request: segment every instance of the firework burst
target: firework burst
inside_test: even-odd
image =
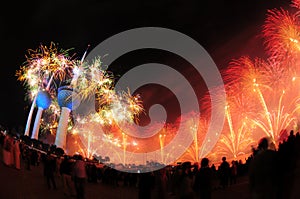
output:
[[[284,129],[291,128],[295,122],[295,117],[297,113],[298,109],[297,105],[299,101],[299,93],[294,90],[296,82],[295,78],[293,78],[295,74],[292,70],[287,70],[281,62],[272,57],[266,61],[257,58],[253,61],[248,57],[242,57],[242,58],[232,61],[227,71],[225,71],[224,76],[227,81],[226,87],[227,97],[226,117],[229,123],[227,124],[238,125],[238,121],[229,122],[228,118],[232,118],[233,110],[239,110],[233,117],[236,115],[240,115],[247,119],[246,126],[256,126],[256,134],[262,134],[258,131],[262,131],[265,135],[270,136],[278,143],[279,140]],[[229,143],[228,140],[233,139],[234,141],[234,133],[232,127],[228,129],[231,131],[231,135],[227,138],[222,137],[223,141]],[[243,123],[238,128],[237,132],[243,129],[242,127]]]
[[[290,6],[298,9],[300,9],[300,0],[292,0],[290,5],[292,5]]]
[[[75,90],[78,94],[78,95],[82,100],[90,98],[91,96],[95,96],[95,94],[101,95],[109,93],[109,91],[113,89],[113,78],[112,74],[108,73],[102,66],[102,62],[100,57],[96,58],[95,58],[91,64],[86,62],[77,62],[76,65],[73,70],[73,77],[71,81],[71,85]]]
[[[289,62],[293,61],[299,57],[300,45],[299,13],[292,13],[288,11],[281,8],[282,9],[278,9],[268,10],[267,18],[263,27],[263,36],[265,39],[265,43],[267,52],[272,56],[270,57],[275,57],[280,60]]]
[[[16,71],[16,75],[19,81],[24,82],[24,85],[26,85],[28,91],[31,92],[31,98],[36,94],[39,88],[43,88],[49,90],[52,81],[56,79],[60,81],[64,80],[65,76],[70,74],[74,65],[74,61],[70,58],[68,54],[69,50],[58,49],[52,41],[49,47],[42,45],[40,45],[38,49],[34,50],[30,49],[29,48],[28,53],[25,57],[26,57],[26,61],[24,65],[20,69]]]

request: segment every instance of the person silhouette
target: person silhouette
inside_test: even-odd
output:
[[[200,196],[200,199],[211,199],[212,186],[213,172],[211,168],[209,166],[209,159],[207,158],[203,158],[201,161],[201,166],[198,172],[196,173],[194,185],[193,187],[195,192],[197,193],[198,199]]]
[[[44,174],[46,178],[47,184],[49,189],[54,188],[52,189],[56,189],[56,183],[54,174],[55,172],[55,159],[50,152],[48,152],[44,160]]]
[[[82,155],[78,155],[74,164],[72,172],[72,176],[74,180],[75,189],[76,191],[77,199],[84,199],[85,197],[85,189],[87,178],[86,166],[86,162],[84,160]]]
[[[223,157],[222,158],[222,164],[221,162],[219,170],[220,176],[220,183],[222,188],[224,188],[228,187],[229,181],[230,169],[230,165],[227,161],[225,156]]]
[[[249,170],[249,182],[251,199],[273,199],[278,198],[279,194],[279,181],[280,177],[279,164],[278,154],[275,150],[275,145],[273,141],[270,137],[264,137],[259,141],[257,154],[254,156],[250,163]]]

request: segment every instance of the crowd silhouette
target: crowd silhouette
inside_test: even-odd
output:
[[[85,186],[89,183],[102,184],[116,188],[120,186],[137,189],[139,199],[166,198],[191,199],[195,198],[206,199],[211,199],[214,191],[221,189],[225,189],[239,183],[239,179],[242,175],[248,177],[249,189],[249,195],[251,199],[268,199],[297,198],[298,194],[296,186],[299,185],[300,175],[300,136],[299,132],[295,133],[291,130],[287,139],[279,143],[277,149],[273,140],[268,137],[263,137],[253,149],[252,153],[243,164],[241,160],[232,160],[229,162],[225,156],[221,158],[222,162],[217,166],[212,164],[208,158],[202,158],[199,163],[183,162],[176,165],[169,165],[157,171],[142,173],[121,172],[113,168],[101,163],[96,159],[91,160],[83,158],[80,154],[69,155],[65,154],[63,150],[37,140],[31,139],[25,136],[17,137],[5,133],[1,133],[0,138],[0,143],[2,151],[3,163],[7,166],[18,170],[23,169],[30,170],[34,167],[43,166],[46,184],[49,189],[57,189],[57,178],[61,179],[63,191],[66,197],[76,197],[79,199],[85,198]],[[20,166],[22,160],[24,167]]]

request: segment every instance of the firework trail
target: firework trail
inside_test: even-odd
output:
[[[255,142],[252,134],[254,129],[250,122],[246,121],[249,119],[247,117],[240,120],[240,121],[234,118],[232,118],[232,112],[231,108],[228,104],[225,108],[227,124],[227,128],[224,128],[224,132],[222,133],[218,142],[216,146],[216,153],[231,158],[236,158],[241,155],[248,154],[249,154],[250,150],[250,146]]]
[[[295,84],[295,80],[293,72],[283,67],[281,62],[273,58],[266,61],[256,58],[253,62],[248,58],[242,57],[241,59],[233,61],[224,76],[228,80],[228,84],[226,85],[227,91],[227,95],[231,98],[241,92],[250,104],[252,114],[244,114],[250,119],[248,123],[251,121],[258,127],[268,136],[270,136],[278,143],[280,137],[280,132],[285,129],[292,126],[295,121],[295,117],[298,110],[299,95],[295,94],[294,88]],[[238,89],[233,89],[234,85],[238,85]]]
[[[225,85],[226,95],[226,106],[224,107],[222,102],[214,108],[218,110],[221,109],[225,109],[225,116],[226,122],[221,133],[220,138],[216,144],[213,150],[209,154],[205,154],[212,160],[217,161],[223,156],[230,158],[235,158],[241,155],[249,154],[249,150],[255,139],[253,137],[254,126],[251,121],[250,117],[255,117],[257,113],[257,108],[254,100],[247,90],[251,89],[247,87],[243,89],[243,85],[234,78],[235,83],[230,82]],[[229,70],[235,77],[232,66]],[[206,111],[211,109],[211,107],[205,107]],[[205,99],[208,100],[210,96],[206,95]],[[207,143],[202,143],[203,148]],[[217,95],[218,93],[216,88],[216,92],[213,92]],[[254,71],[247,68],[248,71]],[[226,72],[224,76],[228,75]],[[240,67],[239,71],[242,72]],[[207,102],[206,105],[210,105]],[[206,112],[203,114],[207,115]]]
[[[200,158],[204,157],[207,154],[203,154],[205,150],[203,149],[206,147],[204,142],[203,144],[203,142],[208,129],[208,123],[207,119],[203,118],[193,117],[191,117],[187,119],[186,127],[187,131],[193,135],[194,141],[186,151],[177,161],[182,162],[190,161],[191,162],[195,162],[199,163]],[[198,132],[195,128],[195,123],[199,121]]]

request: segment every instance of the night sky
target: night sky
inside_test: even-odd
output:
[[[24,126],[27,118],[29,104],[24,101],[25,94],[22,84],[18,82],[15,73],[25,60],[26,49],[35,49],[41,44],[48,45],[52,41],[58,44],[60,48],[66,49],[75,48],[70,52],[80,58],[89,44],[91,49],[107,38],[122,31],[138,27],[155,26],[173,29],[181,32],[191,37],[197,41],[205,48],[214,60],[218,67],[224,68],[231,59],[240,57],[242,55],[263,56],[263,45],[260,36],[261,27],[268,9],[288,6],[289,1],[283,0],[220,0],[216,1],[206,0],[188,0],[182,1],[160,0],[142,1],[138,0],[128,1],[106,0],[99,1],[95,0],[80,1],[76,0],[68,0],[62,1],[54,0],[36,1],[8,1],[6,6],[1,6],[1,61],[0,73],[1,89],[1,111],[0,124],[10,128]],[[151,61],[156,61],[179,67],[180,59],[154,51],[150,59],[147,52],[141,51],[121,57],[109,69],[119,76],[131,67]],[[203,93],[201,90],[198,94],[200,99]]]

